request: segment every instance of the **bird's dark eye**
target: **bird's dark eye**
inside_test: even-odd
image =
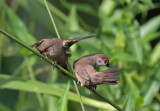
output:
[[[46,48],[44,51],[46,51],[44,52],[48,51],[49,48]]]
[[[106,63],[107,63],[107,60],[103,61]]]
[[[45,52],[48,51],[49,48],[48,48],[41,50],[41,52]]]
[[[102,62],[100,60],[97,62]]]

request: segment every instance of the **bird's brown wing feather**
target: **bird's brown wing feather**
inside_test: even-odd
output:
[[[91,75],[93,74],[90,74],[95,72],[95,71],[94,67],[90,65],[86,64],[81,64],[79,63],[77,67],[76,65],[75,72],[77,74],[86,80],[90,80],[91,79]]]
[[[84,65],[86,66],[82,66],[79,68],[77,67],[75,71],[75,73],[76,73],[82,78],[86,80],[90,80],[90,76],[88,70],[87,69],[88,65]]]
[[[72,39],[64,40],[64,44],[63,45],[64,47],[68,47],[69,48],[70,47],[75,43],[81,40],[91,38],[96,37],[96,35],[92,35],[90,36],[80,37]]]

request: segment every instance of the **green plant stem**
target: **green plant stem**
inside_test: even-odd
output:
[[[76,90],[79,96],[82,109],[82,111],[85,111],[84,105],[83,104],[82,99],[80,94],[75,80],[73,80]]]
[[[52,4],[48,1],[47,3],[49,8],[50,8],[51,12],[53,13],[58,17],[65,22],[67,22],[68,17],[57,8]],[[85,32],[85,30],[81,27],[79,27],[79,31],[81,32]],[[43,5],[44,5],[46,4],[42,1],[44,0],[39,0],[37,1]],[[81,23],[81,20],[80,21]],[[82,24],[83,24],[83,23],[82,22]]]
[[[111,105],[119,111],[122,111],[122,109],[117,105],[113,103],[113,102],[106,98],[101,95],[95,91],[94,94],[95,94],[100,98],[105,101]]]
[[[54,13],[55,14],[64,21],[66,22],[68,18],[67,17],[64,13],[63,13],[57,8],[52,4],[48,2],[47,3],[49,7],[53,14]],[[37,1],[43,5],[45,5],[44,1],[43,0],[39,0]]]
[[[34,72],[31,66],[27,63],[27,65],[26,65],[29,73],[29,77],[33,80],[36,80],[34,74]],[[44,104],[43,99],[40,93],[36,93],[37,98],[42,109],[44,109]],[[25,61],[28,62],[29,61],[27,56],[26,58],[25,56]]]
[[[0,32],[11,39],[15,41],[19,44],[21,45],[35,54],[49,63],[53,65],[53,62],[44,56],[39,53],[35,50],[28,46],[24,43],[20,41],[13,36],[6,32],[0,28]],[[115,104],[111,101],[109,99],[105,98],[95,91],[94,93],[93,91],[93,93],[103,100],[108,103],[114,107],[119,111],[123,111],[122,110],[119,106]],[[56,67],[67,75],[71,78],[75,80],[77,80],[75,76],[74,75],[63,68],[61,66],[57,65]]]
[[[44,0],[47,10],[49,14],[51,20],[54,28],[55,28],[56,33],[58,37],[59,39],[60,37],[60,36],[57,29],[56,25],[51,13],[49,8],[47,4],[47,2],[48,1]]]
[[[56,25],[52,16],[50,10],[46,1],[47,0],[44,0],[46,7],[48,11],[50,17],[53,25],[55,29],[56,33],[59,39],[60,38],[61,38],[56,26]],[[84,106],[82,101],[81,96],[80,94],[75,80],[73,80],[75,88],[76,88],[77,93],[79,96],[80,102],[82,109],[82,111],[85,111]],[[70,64],[67,60],[67,62],[69,66],[70,72],[74,73],[73,72],[73,71],[71,67],[70,68]]]
[[[83,104],[81,96],[77,85],[75,80],[73,80],[74,85],[77,93],[79,97],[80,102],[82,109],[82,111],[85,111],[84,104]],[[74,74],[73,70],[69,62],[70,61],[67,61],[67,65],[70,72]]]
[[[46,61],[51,64],[53,64],[53,62],[52,61],[41,54],[34,49],[33,49],[24,43],[17,39],[13,36],[1,29],[0,28],[0,32],[5,35],[11,39],[15,41],[19,44],[26,48],[27,49],[31,51],[38,56]],[[57,68],[65,73],[73,79],[76,80],[76,77],[72,74],[63,68],[61,66],[57,65]]]

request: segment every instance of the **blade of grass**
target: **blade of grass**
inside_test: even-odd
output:
[[[66,88],[63,94],[59,100],[57,106],[58,111],[68,111],[67,105],[68,103],[68,94],[70,87],[70,82],[69,80]]]
[[[0,25],[1,23],[0,27],[3,28],[1,27],[5,28],[6,24],[6,15],[4,10],[0,10]],[[0,72],[1,70],[1,69],[2,65],[1,67],[2,61],[3,48],[4,44],[4,38],[2,38],[4,37],[0,38]],[[1,34],[1,36],[2,36],[2,35]]]
[[[125,102],[123,106],[123,110],[126,111],[135,111],[135,99],[134,101],[133,96],[131,90],[128,94],[127,98],[126,96]]]
[[[34,75],[35,75],[33,71],[32,67],[29,63],[25,64],[27,65],[27,70],[28,68],[29,75],[32,80],[36,80]],[[40,105],[43,110],[44,108],[44,104],[43,99],[41,95],[42,94],[36,93],[37,98]],[[26,58],[25,56],[25,61],[28,62],[29,61],[27,56]]]
[[[68,17],[56,7],[48,1],[47,3],[52,13],[56,14],[56,16],[57,16],[65,22],[67,22]],[[79,31],[82,32],[86,32],[83,28],[79,26]],[[44,0],[38,0],[38,2],[39,2],[43,5],[44,5],[46,4],[42,1]],[[85,25],[82,23],[82,20],[80,20],[81,24]]]
[[[0,104],[0,110],[3,111],[12,111],[9,107],[1,103]]]
[[[17,38],[27,44],[31,43],[35,43],[36,41],[34,37],[30,34],[29,34],[27,29],[24,23],[13,11],[14,10],[12,10],[5,4],[4,0],[0,0],[0,6],[2,7],[6,14],[7,18],[7,25],[9,26],[8,29],[9,32],[14,34]]]
[[[145,83],[144,84],[142,90],[142,92],[141,92],[143,96],[144,100],[143,106],[145,106],[151,104],[152,104],[153,99],[154,99],[156,94],[158,93],[160,88],[160,83],[159,85],[160,81],[160,78],[159,80],[160,76],[160,67],[159,69],[160,65],[160,64],[158,64],[153,71],[153,73],[149,80]]]
[[[54,28],[55,28],[56,33],[58,37],[59,39],[60,37],[59,32],[58,31],[54,20],[51,13],[49,8],[47,4],[47,2],[48,1],[44,0],[45,4],[46,7],[49,14],[51,20]]]
[[[46,61],[47,62],[51,64],[52,65],[53,64],[52,61],[41,54],[39,53],[38,52],[27,45],[23,43],[17,39],[13,36],[6,32],[0,28],[0,32],[5,35],[11,39],[15,41],[19,44],[21,45],[35,54]],[[104,97],[98,93],[97,92],[93,92],[93,93],[103,100],[105,101],[117,109],[117,110],[122,111],[122,109],[117,105],[108,99]],[[57,65],[57,68],[63,72],[71,78],[75,80],[77,80],[75,76],[74,75],[63,68],[61,66]]]
[[[47,3],[52,12],[54,13],[63,20],[66,21],[67,21],[67,16],[63,13],[57,8],[52,4],[48,2]],[[44,0],[38,0],[38,2],[39,2],[43,5],[44,5],[46,4],[42,1]]]
[[[48,84],[35,80],[31,80],[25,79],[18,77],[13,76],[9,76],[9,74],[4,74],[0,73],[0,88],[5,89],[3,88],[8,89],[17,90],[21,91],[25,91],[37,93],[41,93],[51,95],[58,97],[61,97],[64,92],[64,88],[60,88],[60,86],[56,84]],[[115,110],[115,108],[108,104],[101,101],[96,100],[92,99],[82,96],[83,101],[84,99],[84,104],[94,107],[99,108],[106,108],[111,110]],[[75,102],[79,103],[79,96],[78,98],[77,94],[74,93],[70,91],[68,93],[68,99]]]
[[[56,33],[58,37],[59,39],[60,37],[60,35],[57,29],[56,25],[52,16],[50,10],[46,1],[47,0],[44,0],[45,4],[47,9],[52,22],[53,26],[55,29]],[[76,88],[77,93],[79,96],[80,101],[82,109],[82,111],[85,111],[84,106],[82,101],[81,96],[80,94],[75,80],[73,80],[75,88]],[[73,73],[73,71],[71,67],[70,67],[69,68],[72,73]],[[70,63],[67,61],[68,65],[70,66]]]
[[[145,37],[145,35],[150,34],[148,33],[155,32],[160,26],[160,15],[159,15],[155,17],[154,17],[147,22],[143,25],[140,27],[140,29],[141,37]]]
[[[82,100],[78,87],[75,80],[73,80],[74,85],[77,93],[79,97],[80,102],[82,110],[82,111],[86,111],[85,110]],[[73,70],[68,60],[67,62],[67,66],[70,72],[72,72],[74,74]]]

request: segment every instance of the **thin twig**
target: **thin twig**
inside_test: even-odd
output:
[[[83,104],[81,96],[77,85],[75,80],[73,80],[73,82],[75,86],[77,93],[79,97],[80,102],[82,109],[82,111],[85,111],[84,104]],[[70,72],[74,74],[73,70],[69,62],[70,61],[67,61],[67,65],[69,69]]]
[[[15,41],[19,44],[23,46],[24,47],[38,56],[46,61],[52,65],[53,64],[52,61],[47,58],[41,54],[39,53],[34,49],[33,49],[24,43],[20,41],[13,36],[8,33],[0,28],[0,33],[4,34],[5,35],[11,39]],[[113,102],[106,98],[101,95],[95,91],[94,93],[93,91],[93,93],[103,100],[111,105],[119,111],[122,111],[122,109],[117,105],[113,103]],[[74,75],[63,68],[61,66],[57,65],[56,67],[67,75],[71,78],[77,81],[76,77]]]
[[[31,66],[27,63],[27,67],[26,65],[29,75],[29,77],[33,80],[35,80],[35,78],[33,70]],[[39,103],[42,109],[44,109],[44,103],[42,97],[42,95],[41,94],[37,92],[36,95]],[[29,61],[27,56],[26,58],[25,56],[25,62],[28,62]]]
[[[56,25],[53,18],[49,8],[47,4],[47,1],[45,0],[44,1],[49,14],[51,20],[54,28],[55,28],[56,33],[58,37],[59,39],[60,37],[60,36],[57,29]]]
[[[56,33],[59,39],[60,38],[61,38],[56,26],[56,25],[52,16],[50,10],[46,1],[47,0],[44,0],[46,7],[48,11],[50,17],[52,21],[52,23],[55,29]],[[81,97],[81,96],[79,92],[79,89],[78,88],[75,80],[73,80],[75,88],[76,88],[76,91],[79,96],[80,102],[82,109],[82,111],[86,111],[85,110]],[[71,70],[69,71],[73,73],[73,71],[71,67],[70,68],[70,63],[67,61],[69,69]]]

